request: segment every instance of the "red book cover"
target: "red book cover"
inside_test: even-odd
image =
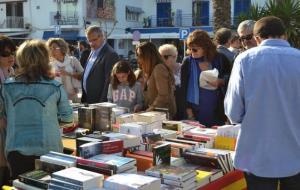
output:
[[[118,153],[123,151],[123,140],[118,139],[116,140],[105,141],[101,142],[102,146],[102,154],[109,154]]]

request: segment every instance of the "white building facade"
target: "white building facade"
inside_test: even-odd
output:
[[[210,33],[214,30],[212,26],[213,18],[212,0],[0,0],[0,33],[6,34],[14,38],[28,38],[47,39],[50,37],[61,37],[68,41],[76,41],[81,39],[85,39],[84,31],[86,27],[92,24],[100,25],[107,34],[108,41],[120,55],[127,57],[128,51],[134,49],[132,43],[133,33],[136,40],[151,40],[155,43],[159,44],[169,42],[177,42],[179,45],[179,30],[183,28],[191,30],[198,29],[203,29]],[[266,0],[231,0],[231,5],[232,9],[231,14],[232,18],[235,18],[239,13],[247,10],[251,4],[256,4],[263,5]],[[232,19],[233,24],[235,19]]]

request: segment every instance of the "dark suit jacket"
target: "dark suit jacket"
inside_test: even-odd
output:
[[[95,62],[91,69],[86,82],[87,94],[84,89],[83,89],[81,102],[86,103],[90,103],[88,104],[95,103],[103,102],[107,101],[107,94],[110,76],[113,65],[119,60],[119,56],[118,55],[111,46],[106,43],[103,47],[99,53]],[[86,68],[85,66],[84,72],[86,72]]]
[[[83,68],[85,68],[86,63],[89,57],[91,50],[89,49],[85,49],[81,54],[80,58],[80,62]]]

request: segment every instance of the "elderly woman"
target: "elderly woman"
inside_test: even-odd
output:
[[[208,127],[216,125],[222,125],[226,120],[224,112],[223,101],[226,89],[226,85],[230,74],[231,69],[229,61],[224,55],[217,52],[216,47],[206,32],[201,30],[195,30],[187,37],[187,45],[189,49],[190,55],[184,58],[181,70],[181,90],[183,94],[182,96],[187,119],[194,119]],[[202,72],[211,70],[216,69],[219,73],[215,81],[206,81],[206,86],[200,86],[199,82],[199,78]]]
[[[77,93],[80,93],[81,89],[81,84],[80,80],[83,72],[83,69],[80,62],[74,57],[68,55],[68,45],[63,39],[59,38],[50,38],[47,42],[47,44],[50,49],[52,58],[51,63],[54,68],[56,76],[56,80],[62,82],[70,100],[72,100],[76,102],[78,102],[80,97],[77,97]]]
[[[182,120],[183,118],[184,113],[182,107],[182,103],[180,100],[181,96],[180,85],[181,63],[178,63],[177,60],[178,52],[176,47],[172,44],[164,44],[159,47],[159,52],[162,57],[164,62],[171,70],[175,79],[175,84],[176,88],[175,91],[175,95],[177,110],[176,116],[172,119],[178,120]]]
[[[5,36],[0,36],[0,84],[4,83],[5,79],[6,79],[14,74],[14,71],[12,67],[15,63],[15,56],[14,58],[16,48],[12,40],[9,38]],[[5,125],[7,125],[3,122],[1,122],[0,125],[0,187],[4,186],[3,185],[8,183],[9,172],[6,159],[4,155],[5,129]]]
[[[144,88],[144,95],[145,103],[148,111],[153,110],[156,108],[164,108],[168,109],[170,119],[174,117],[176,113],[176,105],[174,93],[175,87],[175,82],[174,78],[173,73],[169,67],[165,65],[156,47],[153,43],[149,42],[144,42],[139,45],[136,49],[137,59],[140,66],[144,74],[145,81]]]
[[[1,109],[0,116],[1,120],[6,120],[7,124],[6,129],[6,137],[5,152],[11,171],[13,180],[20,174],[34,169],[34,161],[42,155],[52,151],[62,152],[63,148],[59,127],[59,122],[71,123],[73,119],[72,109],[67,98],[65,91],[60,83],[50,78],[49,75],[51,68],[49,61],[49,53],[45,43],[39,40],[25,41],[18,49],[16,57],[19,67],[16,73],[15,77],[6,80],[1,89],[0,107]]]

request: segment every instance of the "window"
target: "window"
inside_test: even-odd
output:
[[[193,4],[193,24],[194,26],[205,25],[209,25],[209,1],[194,1]]]
[[[141,8],[137,7],[130,6],[126,6],[126,20],[129,21],[139,21],[139,17],[141,13],[142,14],[144,12]]]

